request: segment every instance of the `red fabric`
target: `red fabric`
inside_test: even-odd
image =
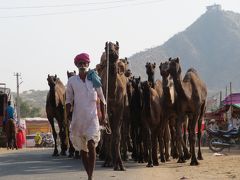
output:
[[[90,63],[90,59],[88,54],[86,53],[82,53],[78,55],[74,58],[74,62],[76,66],[79,62],[83,62]]]
[[[19,130],[16,136],[17,142],[17,147],[21,149],[23,145],[25,140],[23,132],[20,130]]]

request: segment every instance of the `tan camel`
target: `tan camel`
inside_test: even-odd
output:
[[[176,103],[177,117],[177,122],[176,120],[177,127],[176,131],[177,137],[177,143],[179,155],[179,163],[185,162],[185,160],[182,151],[181,142],[183,141],[182,136],[182,124],[184,120],[184,116],[187,115],[189,120],[188,122],[189,138],[191,157],[191,161],[190,165],[197,165],[199,164],[196,158],[195,151],[195,126],[198,121],[198,127],[201,127],[202,119],[204,114],[206,103],[207,93],[207,89],[205,84],[200,78],[197,73],[195,69],[191,68],[187,71],[183,80],[181,74],[181,67],[179,62],[179,58],[174,58],[176,59],[169,60],[170,66],[169,64],[169,69],[170,73],[173,78],[174,84],[177,94],[178,98]],[[198,160],[203,159],[200,146],[201,140],[201,128],[198,128]]]
[[[112,131],[111,137],[107,141],[112,143],[110,145],[107,149],[106,156],[107,156],[105,160],[104,166],[108,166],[110,161],[112,160],[114,168],[114,170],[125,170],[120,154],[121,131],[121,129],[123,122],[123,115],[125,106],[128,102],[127,101],[127,94],[126,89],[127,79],[124,73],[120,71],[118,67],[119,59],[119,43],[106,42],[105,49],[105,55],[109,55],[109,63],[108,86],[108,107],[107,111],[109,116],[109,120]],[[107,62],[104,58],[104,53],[103,55],[103,60],[100,64],[102,69],[100,69],[99,74],[102,80],[104,94],[106,92],[107,76],[107,71],[106,66]],[[107,54],[107,49],[109,49],[109,54]]]

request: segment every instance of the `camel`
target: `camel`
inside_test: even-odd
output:
[[[176,139],[176,129],[175,127],[177,115],[176,110],[176,106],[177,94],[175,90],[173,81],[172,77],[169,72],[169,61],[167,61],[163,63],[160,63],[159,70],[160,68],[160,75],[162,76],[163,96],[163,105],[162,103],[163,111],[163,116],[165,120],[166,126],[167,129],[169,127],[166,125],[169,125],[171,136],[171,154],[174,159],[178,158],[177,144]],[[186,136],[186,124],[188,123],[184,123],[183,127],[184,131],[184,140],[185,144],[183,144],[184,151],[185,153],[185,157],[188,158],[189,154],[186,145],[186,140],[185,142]]]
[[[132,158],[139,163],[144,163],[144,152],[147,152],[147,150],[144,151],[144,145],[143,147],[144,139],[144,131],[143,122],[141,114],[143,106],[143,95],[141,85],[141,77],[139,76],[138,78],[133,76],[131,80],[132,88],[131,98],[130,98],[129,102],[130,106],[131,124],[132,137],[133,149]]]
[[[5,133],[7,138],[7,149],[9,149],[9,148],[13,150],[14,148],[18,149],[16,143],[16,127],[14,119],[10,119],[12,118],[8,119],[4,128]]]
[[[176,124],[177,147],[178,147],[179,158],[178,163],[182,163],[186,161],[185,160],[182,151],[181,145],[183,141],[182,136],[182,124],[186,115],[188,116],[188,121],[189,141],[190,145],[191,161],[190,165],[198,165],[199,163],[197,160],[195,153],[195,126],[198,121],[198,127],[201,127],[202,121],[203,116],[205,111],[207,94],[207,88],[205,84],[198,75],[196,70],[192,68],[188,69],[183,79],[182,80],[181,73],[181,68],[179,58],[169,59],[169,71],[173,79],[178,98],[176,104],[177,117]],[[200,146],[201,140],[201,128],[198,128],[198,158],[199,160],[203,159]]]
[[[57,135],[54,124],[54,120],[55,118],[57,122],[59,127],[59,133],[61,144],[61,155],[66,155],[67,147],[66,130],[66,126],[64,112],[64,103],[65,91],[65,87],[61,81],[57,76],[58,75],[52,76],[48,75],[47,81],[50,88],[50,89],[47,95],[46,105],[46,109],[47,117],[50,123],[52,128],[55,145],[54,149],[53,156],[58,156],[57,141]]]
[[[157,141],[159,137],[160,133],[159,134],[160,128],[161,113],[161,108],[160,97],[158,93],[155,89],[150,86],[152,86],[151,82],[147,81],[145,81],[141,83],[141,85],[143,93],[143,107],[142,116],[143,122],[144,132],[146,132],[145,139],[147,143],[148,162],[147,167],[151,167],[160,165],[159,164],[157,154]],[[162,143],[161,146],[162,148]]]
[[[160,115],[159,128],[159,132],[158,139],[160,148],[160,156],[161,162],[169,161],[169,156],[170,158],[169,152],[169,148],[170,134],[169,129],[167,126],[167,122],[165,122],[166,120],[164,119],[163,112],[162,110],[164,97],[162,83],[160,80],[155,81],[155,71],[156,63],[153,63],[147,62],[145,66],[146,68],[146,72],[148,76],[148,80],[150,83],[152,88],[155,89],[158,94],[160,103],[159,111],[161,112]],[[165,149],[165,153],[164,151]]]
[[[102,54],[103,60],[100,64],[101,68],[99,74],[102,80],[103,87],[103,91],[106,95],[106,85],[108,82],[108,93],[107,102],[108,106],[107,110],[109,118],[110,125],[112,130],[112,134],[105,141],[111,142],[108,148],[106,148],[107,152],[106,153],[106,158],[103,166],[107,166],[111,165],[110,161],[112,160],[114,170],[119,170],[123,171],[126,169],[124,168],[120,153],[121,132],[121,128],[123,123],[123,119],[124,109],[127,103],[127,94],[126,89],[127,79],[123,71],[121,74],[121,69],[118,68],[119,58],[119,43],[106,42],[105,47],[105,59]],[[107,83],[107,71],[106,66],[107,62],[106,60],[107,55],[109,58],[109,64],[108,79]]]

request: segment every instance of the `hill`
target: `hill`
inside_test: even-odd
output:
[[[146,78],[145,66],[146,62],[156,62],[158,68],[161,61],[165,61],[170,57],[180,57],[183,70],[183,75],[189,67],[194,67],[198,72],[207,85],[210,93],[222,90],[224,90],[231,80],[233,83],[233,88],[237,91],[240,87],[240,85],[235,78],[240,74],[238,73],[240,65],[240,14],[230,11],[226,11],[222,10],[220,5],[208,6],[208,10],[191,25],[182,32],[178,33],[175,35],[162,45],[152,48],[146,50],[135,54],[129,58],[133,75],[141,75],[145,80]],[[160,78],[159,70],[157,67],[156,78]]]

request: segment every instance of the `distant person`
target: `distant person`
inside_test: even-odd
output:
[[[68,117],[71,122],[70,127],[70,137],[72,142],[75,149],[80,151],[80,156],[81,154],[83,164],[88,175],[88,180],[92,180],[93,176],[93,171],[95,166],[96,160],[96,147],[100,139],[100,125],[106,125],[105,118],[106,109],[105,105],[106,103],[102,89],[100,79],[95,70],[88,70],[90,61],[89,55],[85,53],[81,53],[75,57],[74,62],[79,70],[79,74],[71,77],[68,80],[66,94],[66,108]],[[97,106],[97,98],[101,99],[100,100],[100,104],[101,116],[103,118],[98,119]],[[72,107],[74,101],[74,104],[72,113],[72,117],[70,120],[70,111]]]
[[[213,130],[219,130],[218,124],[217,123],[215,119],[211,119],[209,122],[208,128],[209,128]]]
[[[236,113],[233,113],[232,116],[231,120],[232,126],[232,128],[238,129],[239,125],[239,119]]]
[[[6,116],[3,122],[4,126],[8,120],[9,119],[14,119],[15,110],[14,109],[11,105],[11,101],[8,101],[8,105],[6,111]]]
[[[35,145],[36,147],[40,147],[42,142],[42,138],[40,134],[41,133],[36,133],[36,136],[34,137]]]
[[[13,107],[11,105],[11,101],[8,101],[7,105],[8,103],[8,105],[6,109],[6,115],[3,121],[3,130],[5,133],[7,121],[10,119],[15,120],[14,117],[15,111]],[[14,123],[16,122],[14,121],[13,121]]]
[[[22,148],[24,143],[25,143],[24,136],[24,134],[21,128],[18,128],[18,131],[16,135],[17,146],[20,150]]]

